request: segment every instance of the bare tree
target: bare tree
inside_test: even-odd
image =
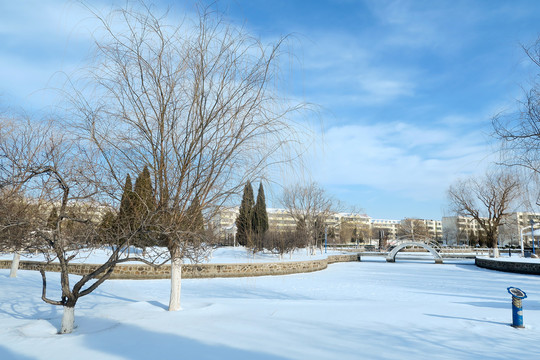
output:
[[[282,197],[280,200],[282,205],[290,215],[294,218],[297,223],[297,233],[304,233],[306,237],[308,249],[313,253],[315,248],[322,245],[322,239],[320,235],[324,233],[325,222],[331,214],[335,212],[336,201],[326,194],[325,190],[313,182],[307,185],[298,184],[284,189]]]
[[[62,129],[53,123],[3,118],[0,123],[0,155],[2,170],[2,187],[0,191],[0,210],[2,214],[0,228],[0,248],[14,252],[29,251],[42,253],[47,263],[58,262],[60,267],[61,298],[55,301],[47,296],[47,281],[44,269],[40,270],[42,278],[42,300],[51,305],[63,306],[64,309],[60,333],[70,333],[74,327],[74,310],[78,299],[91,293],[109,278],[116,265],[122,262],[142,259],[129,256],[130,237],[115,237],[114,241],[107,241],[112,250],[109,258],[94,270],[83,276],[73,284],[70,281],[70,262],[78,256],[80,249],[94,249],[104,243],[99,228],[102,208],[95,201],[102,190],[102,185],[94,168],[95,160],[89,147],[81,147],[76,138],[71,138],[62,133]]]
[[[472,178],[457,182],[448,189],[448,196],[453,210],[459,215],[468,216],[473,218],[485,232],[489,246],[494,248],[495,257],[498,257],[497,239],[499,227],[511,211],[511,207],[521,196],[519,179],[513,174],[506,172],[498,172],[494,173],[487,173],[482,179]]]
[[[494,117],[493,122],[496,136],[502,140],[503,148],[503,164],[509,166],[517,166],[525,169],[532,174],[532,180],[538,184],[540,173],[540,74],[540,38],[530,47],[523,46],[524,52],[536,67],[538,71],[530,89],[525,91],[524,98],[519,104],[521,109],[518,112],[507,115],[501,114]],[[536,201],[537,205],[540,205],[540,194],[536,188],[533,196]]]
[[[201,209],[209,219],[232,195],[238,194],[247,179],[258,179],[269,166],[299,158],[296,124],[290,120],[305,105],[280,97],[280,65],[286,37],[268,46],[247,34],[243,29],[227,24],[219,13],[208,7],[200,7],[196,19],[186,17],[181,25],[169,21],[167,14],[156,14],[152,8],[141,4],[137,7],[122,8],[106,16],[96,15],[103,26],[103,37],[96,41],[96,66],[89,69],[89,75],[76,84],[82,87],[72,99],[84,134],[100,149],[104,164],[120,185],[127,172],[138,173],[147,165],[152,175],[156,208],[146,213],[146,219],[156,244],[167,247],[172,260],[170,310],[180,310],[181,268],[183,259],[197,260],[207,241],[200,236],[196,242],[185,225],[189,206],[196,198]]]
[[[429,232],[427,227],[424,221],[419,219],[410,218],[406,218],[401,220],[397,230],[397,236],[404,236],[410,238],[414,241],[416,240],[421,241],[426,240],[429,236]]]

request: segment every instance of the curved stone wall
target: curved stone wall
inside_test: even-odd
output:
[[[185,264],[182,268],[182,277],[187,279],[198,278],[239,277],[247,277],[273,275],[282,275],[311,272],[325,269],[329,263],[360,261],[360,256],[357,254],[347,254],[345,255],[329,255],[327,259],[290,262],[229,264]],[[160,267],[154,267],[143,264],[120,264],[115,267],[110,279],[166,279],[170,278],[170,265],[167,264]],[[48,272],[60,272],[60,266],[56,263],[46,264],[33,261],[20,261],[19,269],[24,270],[38,270],[41,268]],[[70,273],[77,275],[86,275],[95,269],[100,265],[92,264],[70,264]],[[0,268],[7,269],[11,267],[11,260],[0,260]]]
[[[540,262],[519,262],[503,261],[499,261],[495,259],[475,257],[475,262],[476,266],[492,270],[525,274],[529,274],[540,275]]]

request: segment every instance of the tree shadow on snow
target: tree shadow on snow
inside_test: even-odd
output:
[[[125,301],[128,302],[137,302],[139,301],[131,298],[129,298],[123,297],[118,295],[101,289],[98,289],[94,292],[93,292],[91,296],[95,296],[100,297],[112,299]]]
[[[462,302],[454,302],[457,304],[471,305],[472,306],[485,308],[504,309],[511,309],[512,305],[511,304],[511,300],[507,301],[484,301]]]
[[[443,315],[431,314],[424,314],[427,316],[440,318],[449,319],[463,320],[477,322],[494,324],[499,325],[510,325],[509,323],[503,322],[499,322],[487,320],[470,318]]]
[[[59,306],[47,305],[47,311],[42,311],[35,307],[24,306],[20,309],[16,306],[19,304],[15,303],[7,304],[5,303],[0,306],[0,313],[16,319],[29,320],[43,319],[48,321],[54,319],[59,316],[58,307]]]
[[[479,300],[479,299],[488,300],[492,300],[495,302],[501,302],[501,297],[489,296],[482,295],[476,294],[471,294],[471,295],[452,293],[438,292],[422,291],[415,291],[414,293],[420,294],[424,294],[449,297],[465,298],[469,298]]]
[[[147,303],[156,307],[166,310],[168,310],[169,307],[167,305],[157,301],[147,301]]]
[[[474,306],[479,307],[502,308],[507,309],[512,309],[512,302],[510,296],[507,301],[491,302],[457,302],[457,304],[462,304]],[[525,311],[530,310],[540,310],[540,302],[538,301],[524,299],[522,304]]]
[[[78,321],[79,326],[77,333],[85,336],[81,339],[87,347],[93,350],[124,358],[133,359],[175,358],[190,359],[233,359],[238,360],[247,359],[280,360],[285,358],[270,354],[259,352],[234,348],[225,345],[213,343],[216,338],[208,338],[208,343],[170,333],[153,331],[129,324],[118,323],[103,319],[88,318],[80,317]],[[103,331],[95,331],[101,329]]]
[[[22,355],[18,353],[13,352],[10,350],[2,346],[0,346],[0,359],[4,359],[6,360],[10,359],[25,360],[32,360],[36,358],[34,358]]]

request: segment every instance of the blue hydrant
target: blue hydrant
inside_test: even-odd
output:
[[[516,328],[524,328],[523,322],[523,318],[522,299],[526,298],[527,296],[525,292],[518,288],[512,287],[508,287],[507,290],[512,296],[512,326]]]

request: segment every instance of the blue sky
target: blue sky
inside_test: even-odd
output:
[[[292,34],[295,58],[289,95],[320,105],[319,115],[324,126],[323,145],[308,162],[311,177],[343,202],[361,208],[373,218],[392,218],[415,217],[439,219],[448,212],[445,190],[458,178],[482,173],[497,156],[497,144],[491,139],[491,117],[501,111],[512,111],[537,70],[527,60],[519,44],[531,44],[540,34],[540,1],[290,1],[230,0],[219,2],[218,6],[227,11],[229,19],[268,42],[281,35]],[[47,111],[55,98],[43,89],[60,85],[59,71],[71,72],[85,64],[91,45],[92,22],[83,8],[74,1],[0,1],[0,106],[35,112]],[[159,5],[180,9],[181,3],[160,0]],[[99,2],[105,8],[111,2]]]

